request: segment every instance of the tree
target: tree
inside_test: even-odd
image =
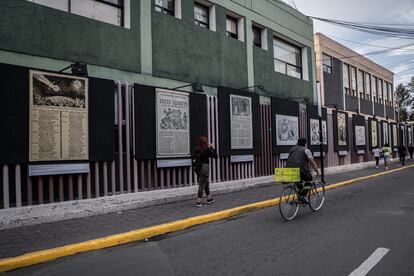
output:
[[[396,89],[395,94],[395,98],[396,110],[399,115],[399,120],[400,122],[405,121],[408,119],[408,107],[411,107],[411,104],[413,104],[413,98],[410,92],[413,91],[414,93],[414,77],[413,77],[407,87],[402,84],[399,84]]]

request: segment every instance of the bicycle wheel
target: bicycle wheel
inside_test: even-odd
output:
[[[293,185],[289,185],[285,187],[284,188],[282,192],[279,204],[279,210],[282,217],[284,220],[288,221],[292,220],[296,215],[298,211],[299,207],[299,205],[297,199],[297,193],[295,188]]]
[[[308,195],[309,203],[309,207],[314,211],[319,211],[322,206],[324,202],[325,198],[325,189],[324,184],[320,181],[314,181],[312,184],[311,188]]]

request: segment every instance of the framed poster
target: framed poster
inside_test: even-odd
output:
[[[412,146],[413,141],[412,138],[413,140],[412,134],[413,130],[412,132],[412,127],[408,127],[407,130],[408,138],[408,142],[407,146]]]
[[[252,110],[252,98],[238,95],[230,94],[230,108],[231,138],[231,149],[253,149],[253,133]]]
[[[366,144],[365,127],[366,126],[356,125],[355,128],[355,145],[358,146],[365,146]]]
[[[29,129],[29,161],[42,161],[89,160],[88,137],[89,133],[88,124],[88,79],[75,76],[30,70],[30,101],[29,116],[30,120]]]
[[[282,146],[289,146],[296,145],[299,138],[299,123],[298,118],[299,117],[276,114],[275,116],[276,128],[276,141],[277,145]]]
[[[344,113],[337,113],[337,122],[338,140],[338,145],[342,146],[346,146],[347,144],[347,130],[346,125],[347,127],[346,118],[346,114]]]
[[[156,147],[156,153],[158,158],[171,157],[183,157],[190,156],[190,138],[189,97],[188,93],[162,89],[156,89],[156,136],[157,140]]]
[[[397,146],[398,148],[398,137],[397,126],[396,124],[392,124],[391,126],[392,130],[392,146],[396,148]]]
[[[320,144],[319,135],[319,120],[317,119],[310,119],[310,145],[318,145]],[[322,129],[323,139],[322,143],[323,145],[327,145],[327,122],[328,121],[324,120],[322,122]]]
[[[388,123],[386,122],[382,122],[382,126],[383,132],[382,131],[383,137],[383,145],[388,144],[390,144],[389,134],[389,130]]]
[[[371,122],[371,144],[373,148],[379,146],[378,143],[378,134],[377,121],[373,120]]]

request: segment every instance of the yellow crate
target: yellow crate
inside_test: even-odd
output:
[[[275,168],[275,181],[278,182],[299,182],[301,181],[300,176],[300,168]]]

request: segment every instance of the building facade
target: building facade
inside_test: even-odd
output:
[[[276,113],[280,113],[284,125],[292,118],[296,135],[282,136],[283,140],[296,138],[307,134],[304,99],[310,104],[316,102],[315,83],[316,79],[312,20],[280,1],[274,0],[257,1],[249,0],[54,0],[4,0],[0,8],[5,17],[0,23],[0,66],[3,83],[2,91],[8,108],[3,108],[0,121],[7,134],[2,136],[0,208],[5,208],[56,202],[195,185],[197,178],[190,165],[189,149],[193,147],[196,135],[205,135],[217,146],[220,157],[212,162],[210,179],[214,182],[242,179],[273,174],[274,167],[283,166],[287,148],[286,141],[276,142]],[[238,116],[247,116],[247,138],[230,139],[240,125],[231,121]],[[38,108],[42,105],[55,108],[68,108],[57,114]],[[166,108],[169,96],[178,107],[172,111]],[[175,141],[174,148],[162,147],[160,141]],[[172,138],[162,129],[174,127],[176,136]],[[87,76],[81,66],[82,76],[77,76],[77,65],[87,66]],[[82,107],[84,111],[76,113],[69,106]],[[164,113],[158,111],[165,106]]]
[[[328,110],[328,116],[332,116],[332,120],[336,121],[337,114],[341,114],[346,118],[347,130],[345,134],[347,141],[343,141],[343,146],[336,142],[335,152],[330,159],[338,159],[338,163],[347,164],[372,160],[371,150],[375,147],[381,147],[388,143],[395,151],[402,138],[407,135],[402,131],[403,126],[398,125],[395,119],[394,84],[394,73],[322,34],[318,32],[315,36],[316,65],[317,79],[320,83],[322,103]]]

